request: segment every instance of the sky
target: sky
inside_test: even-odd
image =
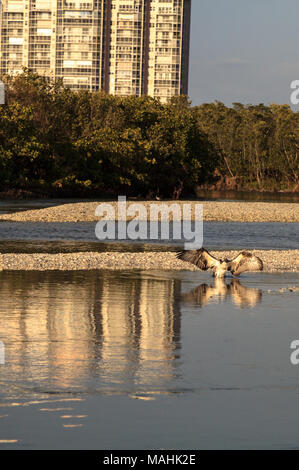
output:
[[[293,80],[299,80],[299,0],[192,0],[192,13],[189,88],[189,95],[194,105],[219,100],[228,105],[237,102],[248,104],[268,103],[289,104],[291,92],[290,85]],[[299,105],[292,108],[299,110]]]

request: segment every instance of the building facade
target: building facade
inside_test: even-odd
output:
[[[65,85],[73,89],[104,90],[108,93],[123,96],[133,95],[137,96],[148,95],[159,98],[164,102],[172,96],[188,93],[188,80],[191,0],[4,0],[0,1],[1,6],[0,25],[1,30],[0,45],[0,74],[12,74],[21,72],[22,67],[27,67],[40,74],[55,78],[62,78]]]

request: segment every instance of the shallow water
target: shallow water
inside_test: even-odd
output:
[[[273,202],[280,203],[278,202],[291,203],[299,203],[299,193],[283,192],[268,192],[246,191],[241,191],[225,190],[221,191],[213,190],[198,190],[197,193],[198,198],[204,200],[232,201],[249,202]]]
[[[196,200],[201,201],[212,201],[214,200],[221,201],[252,202],[268,202],[299,203],[299,193],[269,192],[239,191],[222,191],[198,190]],[[0,199],[0,214],[10,213],[15,212],[28,210],[45,208],[68,203],[85,202],[91,202],[95,199],[53,198],[46,198],[42,199],[26,199],[22,200]]]
[[[20,200],[0,199],[0,214],[4,214],[24,211],[29,210],[41,209],[63,204],[70,203],[82,202],[82,199],[60,199],[51,198],[47,199],[28,199]],[[86,203],[87,202],[92,200],[85,199]]]
[[[284,287],[299,286],[299,274],[254,274],[242,277],[240,282],[229,279],[215,283],[209,274],[202,272],[73,272],[0,272],[0,339],[5,345],[5,365],[0,365],[0,448],[43,448],[146,449],[271,448],[299,448],[298,424],[299,367],[290,364],[290,343],[299,337],[299,292],[279,292]]]
[[[184,239],[177,240],[173,238],[173,227],[171,223],[169,240],[154,240],[135,242],[128,239],[121,242],[116,241],[100,242],[95,235],[96,222],[59,223],[0,222],[0,252],[4,253],[13,252],[49,252],[53,253],[62,252],[87,251],[124,251],[175,250],[183,246]],[[204,238],[204,246],[208,249],[220,250],[225,249],[299,249],[299,223],[250,223],[228,222],[205,222],[203,230]]]

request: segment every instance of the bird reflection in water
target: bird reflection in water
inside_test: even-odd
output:
[[[224,302],[230,297],[235,305],[240,308],[253,308],[262,301],[262,290],[254,288],[249,288],[241,284],[239,280],[233,278],[229,284],[222,278],[215,278],[213,285],[204,283],[195,288],[188,293],[182,295],[182,300],[188,303],[190,303],[196,306],[203,307],[212,302],[217,303]]]

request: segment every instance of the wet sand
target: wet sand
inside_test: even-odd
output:
[[[189,202],[193,206],[192,211],[192,221],[195,217],[194,208],[194,204],[203,204],[203,210],[204,220],[208,221],[239,222],[288,222],[290,223],[299,222],[299,204],[295,203],[268,203],[258,202],[206,201],[194,202]],[[95,213],[96,209],[100,202],[81,202],[79,203],[69,203],[47,208],[0,215],[0,220],[27,222],[95,222],[101,219]],[[127,207],[131,204],[139,203],[143,204],[148,214],[144,217],[149,220],[150,210],[150,205],[173,204],[188,204],[189,201],[164,201],[160,202],[154,201],[135,201],[137,202],[127,201]],[[114,210],[116,220],[118,220],[116,202],[107,202],[104,204],[111,204]],[[131,220],[134,216],[127,216],[127,220]],[[176,220],[176,218],[171,216],[170,220]]]
[[[42,253],[28,254],[4,254],[0,255],[0,270],[21,270],[36,271],[59,270],[67,271],[78,270],[147,270],[197,271],[199,269],[188,263],[178,260],[173,252],[122,253],[118,252],[103,253],[85,252],[77,253],[55,254]],[[299,250],[286,251],[266,250],[251,250],[251,252],[257,255],[264,261],[264,272],[299,272]],[[218,257],[226,257],[231,258],[237,254],[237,251],[215,252],[210,252]]]

